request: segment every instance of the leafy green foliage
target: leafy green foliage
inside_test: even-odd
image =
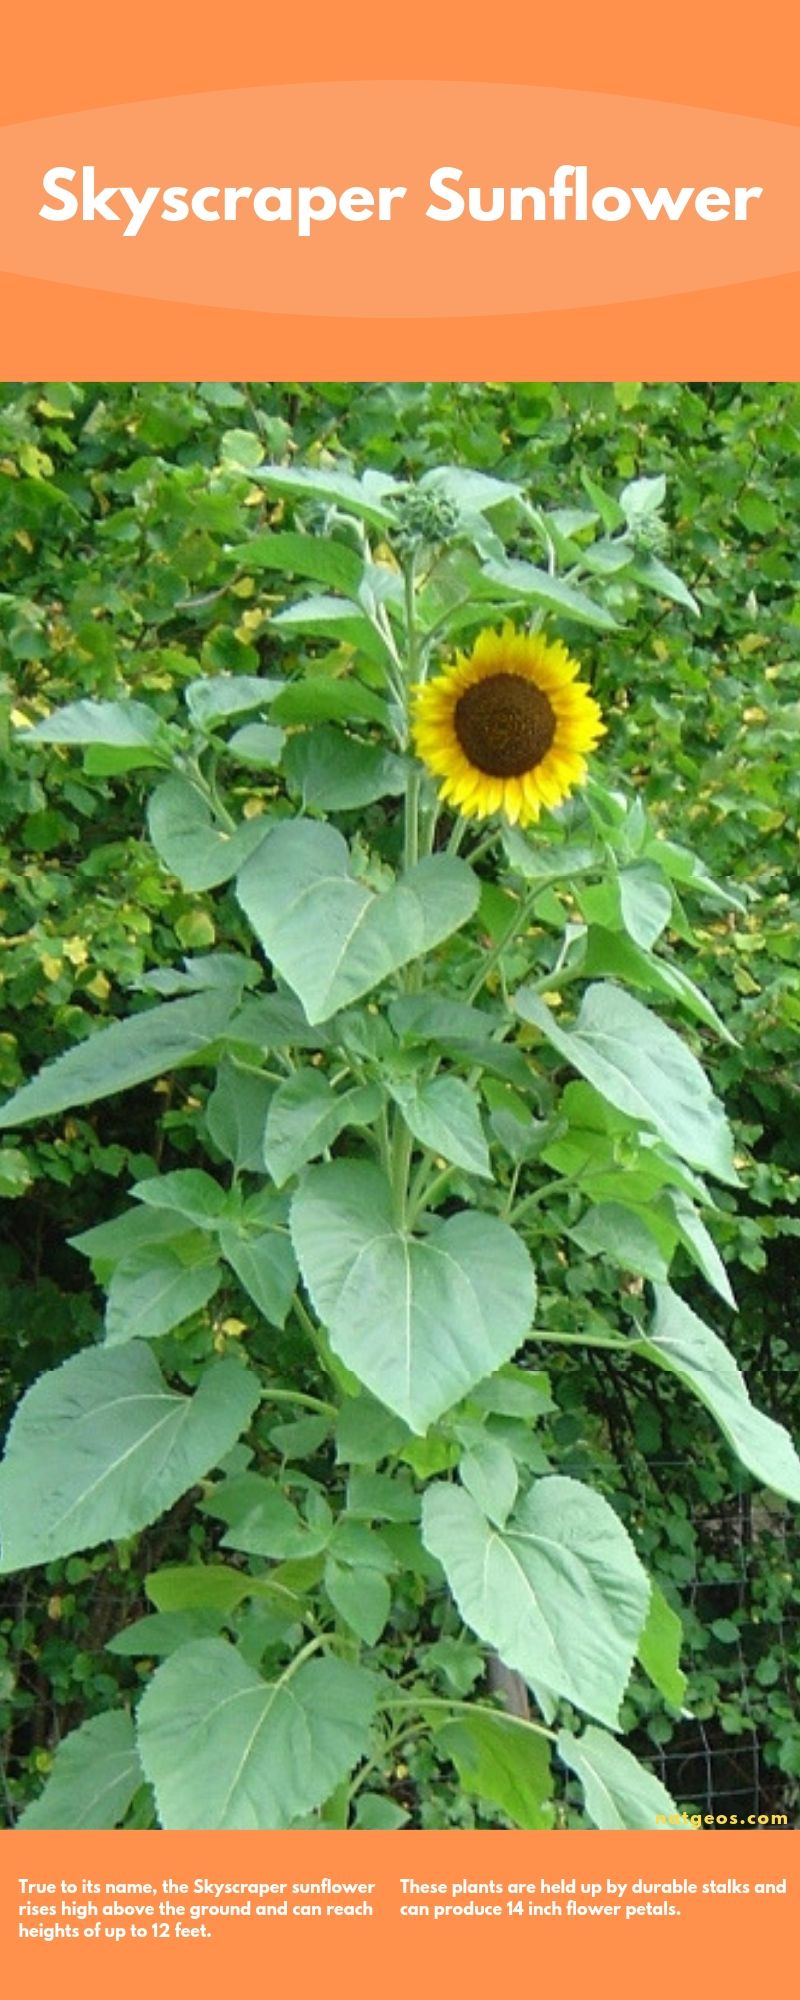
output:
[[[0,1153],[10,1238],[0,1272],[7,1322],[7,1395],[19,1404],[0,1481],[6,1565],[38,1564],[0,1625],[0,1725],[14,1728],[13,1802],[46,1785],[23,1824],[310,1825],[565,1824],[651,1825],[670,1797],[638,1760],[679,1738],[684,1703],[734,1741],[750,1723],[740,1695],[744,1659],[767,1762],[790,1789],[800,1768],[790,1663],[763,1641],[792,1606],[779,1492],[798,1498],[797,1462],[783,1428],[747,1397],[791,1421],[790,1264],[797,1236],[796,1063],[800,937],[791,897],[797,678],[791,540],[800,411],[796,390],[736,385],[293,386],[36,385],[0,391],[0,668],[5,675],[0,826],[6,845],[2,1126],[27,1133]],[[532,831],[455,825],[408,749],[407,686],[478,628],[543,618],[583,660],[610,727],[587,789]],[[692,1541],[690,1510],[749,1502],[758,1480],[753,1621],[731,1593],[730,1559]],[[492,1705],[491,1652],[527,1678],[530,1722]],[[721,1607],[705,1627],[686,1588],[699,1559]],[[230,1715],[259,1724],[254,1757]],[[185,1759],[186,1714],[207,1750]],[[129,1752],[135,1709],[146,1779]],[[575,1711],[626,1732],[627,1748]]]

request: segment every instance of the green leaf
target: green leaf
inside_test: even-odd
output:
[[[655,1318],[649,1335],[636,1343],[636,1352],[678,1376],[710,1411],[738,1459],[768,1488],[800,1503],[800,1461],[786,1429],[751,1405],[746,1386],[735,1360],[718,1336],[668,1287],[657,1286]]]
[[[364,1086],[337,1095],[322,1072],[311,1067],[298,1071],[276,1090],[269,1109],[264,1140],[264,1158],[268,1171],[277,1185],[282,1186],[306,1163],[328,1148],[347,1125],[367,1125],[379,1112],[382,1099],[378,1087]]]
[[[283,761],[283,767],[293,787],[299,792],[303,811],[335,812],[359,808],[385,796],[402,794],[406,784],[406,767],[402,758],[374,744],[362,742],[329,725],[324,724],[310,731],[294,735],[289,741]]]
[[[489,1038],[503,1025],[503,1016],[459,1002],[437,998],[434,994],[422,993],[418,995],[403,995],[390,1002],[387,1012],[392,1026],[403,1040],[420,1043],[435,1042],[455,1056],[467,1056],[470,1067],[478,1065],[498,1074],[522,1090],[530,1087],[531,1074],[528,1059],[518,1050],[505,1047]]]
[[[329,672],[308,673],[304,678],[290,681],[276,700],[273,712],[278,721],[291,726],[326,721],[343,722],[361,720],[386,726],[388,719],[387,706],[382,697],[356,679],[352,674],[335,680]]]
[[[190,1398],[169,1389],[150,1351],[137,1340],[116,1351],[92,1348],[73,1356],[54,1371],[41,1376],[26,1394],[11,1425],[0,1477],[0,1518],[4,1524],[2,1568],[4,1572],[37,1564],[134,1533],[154,1521],[221,1459],[247,1425],[261,1396],[256,1376],[233,1360],[207,1367],[196,1392]]]
[[[518,1475],[516,1463],[510,1450],[498,1439],[487,1435],[475,1439],[462,1455],[459,1466],[461,1482],[481,1511],[497,1526],[502,1528],[516,1500],[518,1488]]]
[[[163,1175],[157,1173],[132,1185],[131,1194],[145,1206],[173,1214],[189,1224],[205,1230],[213,1229],[226,1208],[228,1199],[223,1188],[202,1169],[178,1169]]]
[[[529,1489],[502,1534],[485,1518],[470,1495],[451,1485],[434,1484],[423,1500],[423,1538],[426,1546],[442,1563],[462,1618],[510,1667],[518,1671],[535,1687],[541,1684],[554,1695],[564,1697],[614,1727],[649,1607],[650,1585],[622,1523],[605,1499],[570,1478],[555,1476],[540,1479]]]
[[[307,1415],[288,1422],[275,1424],[268,1432],[270,1441],[285,1460],[304,1459],[313,1457],[330,1434],[332,1427],[332,1417]]]
[[[211,1639],[181,1648],[154,1675],[139,1707],[138,1738],[143,1767],[154,1789],[162,1828],[266,1830],[283,1828],[320,1805],[366,1753],[375,1700],[373,1678],[361,1669],[336,1659],[310,1660],[271,1683],[266,1682],[223,1640]]]
[[[243,764],[257,768],[274,769],[279,763],[286,739],[284,731],[274,725],[254,723],[242,727],[233,732],[225,746],[226,754]]]
[[[532,883],[541,882],[542,887],[562,879],[571,883],[579,876],[598,867],[599,854],[592,846],[575,842],[546,842],[540,837],[534,842],[520,828],[510,826],[503,829],[503,841],[511,868]]]
[[[260,984],[261,969],[249,958],[238,952],[212,951],[184,958],[183,967],[160,966],[151,972],[141,974],[135,983],[137,990],[157,994],[162,998],[221,989],[230,990],[235,1000],[240,1000],[246,989]]]
[[[33,1176],[27,1157],[21,1150],[5,1146],[0,1152],[0,1196],[4,1199],[15,1199],[23,1195],[31,1184]]]
[[[117,1346],[135,1339],[150,1340],[159,1338],[202,1309],[214,1295],[221,1281],[221,1267],[217,1262],[186,1267],[168,1245],[141,1245],[124,1258],[116,1267],[109,1287],[106,1314],[106,1346]]]
[[[223,1227],[220,1234],[220,1247],[226,1260],[268,1324],[283,1327],[297,1281],[297,1268],[291,1243],[285,1226],[275,1223],[260,1230],[254,1225],[250,1227],[245,1220],[244,1228]]]
[[[131,1718],[123,1710],[115,1710],[95,1716],[65,1737],[57,1749],[53,1767],[41,1794],[21,1815],[17,1822],[17,1831],[111,1829],[119,1825],[143,1779]]]
[[[329,1047],[331,1038],[321,1026],[311,1028],[298,1000],[286,990],[247,996],[232,1022],[226,1039],[234,1056],[243,1062],[261,1065],[268,1051],[305,1049],[318,1051]]]
[[[336,646],[349,645],[383,668],[392,656],[384,638],[368,617],[340,598],[331,596],[301,598],[273,616],[272,625],[282,637],[288,635],[291,640],[297,633],[330,639]]]
[[[355,1830],[397,1830],[407,1823],[409,1814],[390,1799],[380,1794],[364,1791],[358,1795],[353,1823]]]
[[[217,673],[193,681],[185,687],[184,696],[193,722],[204,731],[212,731],[219,722],[232,717],[267,707],[286,685],[281,678],[263,679],[256,676]]]
[[[703,1180],[666,1151],[659,1139],[619,1111],[587,1083],[576,1080],[568,1083],[561,1094],[559,1136],[546,1145],[540,1157],[561,1176],[573,1178],[598,1202],[617,1201],[622,1192],[627,1207],[647,1210],[650,1222],[656,1210],[660,1214],[659,1235],[663,1233],[664,1219],[674,1232],[678,1225],[671,1210],[664,1215],[660,1197],[667,1186],[676,1186],[708,1207],[711,1201]]]
[[[681,1709],[684,1703],[687,1683],[679,1663],[683,1632],[680,1618],[668,1603],[658,1585],[653,1583],[647,1620],[639,1640],[638,1659],[654,1686],[673,1707]]]
[[[334,1608],[345,1623],[366,1645],[373,1646],[377,1643],[386,1625],[391,1608],[391,1588],[385,1576],[378,1571],[365,1568],[355,1569],[340,1562],[332,1555],[327,1558],[324,1581],[326,1591]]]
[[[275,827],[239,875],[236,894],[261,944],[278,972],[299,996],[311,1023],[324,1020],[445,939],[472,916],[478,901],[478,880],[465,863],[441,855],[427,858],[395,885],[379,895],[351,874],[348,847],[340,834],[330,826],[298,820]]]
[[[425,472],[420,482],[422,488],[450,501],[459,511],[468,515],[492,510],[510,503],[518,503],[522,497],[520,486],[500,479],[469,466],[459,465],[438,465]]]
[[[612,534],[625,523],[625,515],[617,501],[605,493],[603,487],[589,475],[585,468],[581,466],[580,473],[581,482],[588,497],[599,516],[607,533]]]
[[[551,1413],[556,1407],[550,1392],[549,1377],[543,1372],[508,1364],[497,1371],[470,1394],[470,1403],[487,1412],[519,1419],[529,1424],[537,1422],[540,1416]]]
[[[680,1189],[672,1189],[666,1199],[674,1217],[679,1237],[690,1256],[714,1290],[735,1312],[736,1300],[725,1267],[713,1239],[689,1197]]]
[[[331,1522],[329,1513],[320,1529],[310,1528],[277,1485],[254,1472],[247,1471],[215,1484],[201,1504],[201,1511],[226,1523],[227,1530],[222,1547],[277,1559],[313,1556],[325,1548],[330,1540]]]
[[[570,619],[607,631],[617,630],[617,622],[608,610],[582,590],[523,560],[507,558],[503,560],[489,560],[483,566],[482,576],[500,593],[512,598],[542,604]]]
[[[666,478],[662,473],[653,477],[640,477],[628,483],[620,493],[619,502],[629,527],[636,528],[643,521],[648,520],[662,508],[666,495]]]
[[[129,1658],[168,1657],[178,1646],[199,1638],[213,1636],[218,1632],[223,1616],[222,1609],[192,1609],[145,1615],[124,1628],[106,1643],[105,1650],[118,1657]]]
[[[251,431],[239,428],[235,428],[224,433],[221,440],[221,457],[224,464],[249,472],[261,463],[264,456],[264,450],[260,439]]]
[[[417,1238],[394,1226],[389,1185],[377,1169],[365,1163],[337,1162],[308,1170],[291,1207],[291,1228],[296,1254],[313,1303],[330,1336],[333,1349],[367,1387],[420,1434],[469,1389],[510,1356],[530,1327],[535,1297],[534,1274],[524,1245],[509,1227],[494,1218],[466,1211],[434,1226],[425,1238]]]
[[[491,1162],[475,1095],[464,1081],[447,1075],[418,1085],[389,1079],[388,1087],[410,1130],[420,1144],[451,1163],[486,1178],[492,1179]]]
[[[249,571],[255,569],[269,569],[307,578],[342,592],[346,596],[357,601],[364,570],[363,562],[356,552],[345,543],[315,535],[274,531],[255,535],[251,540],[236,547],[229,552],[230,556]]]
[[[168,1565],[144,1577],[144,1588],[147,1596],[161,1614],[174,1615],[212,1611],[222,1617],[237,1608],[243,1599],[259,1589],[259,1581],[226,1564],[197,1562],[184,1565]]]
[[[94,1275],[100,1283],[107,1284],[115,1267],[135,1250],[146,1245],[169,1243],[178,1248],[179,1254],[186,1252],[191,1256],[202,1250],[204,1241],[198,1231],[188,1230],[184,1220],[172,1210],[140,1209],[127,1209],[118,1217],[69,1239],[70,1245],[90,1260]]]
[[[250,477],[279,497],[319,503],[335,507],[364,519],[376,527],[385,528],[392,522],[392,514],[382,502],[382,490],[391,491],[394,483],[390,480],[382,481],[373,474],[360,479],[344,472],[312,467],[272,465],[258,468]]]
[[[655,555],[651,554],[644,557],[638,557],[631,573],[640,585],[698,615],[700,608],[695,598],[679,576]]]
[[[724,1112],[696,1058],[671,1029],[639,1002],[609,982],[588,987],[573,1029],[563,1029],[535,991],[525,987],[516,994],[515,1005],[522,1018],[538,1027],[569,1064],[581,1073],[613,1106],[654,1129],[681,1158],[725,1181],[736,1183],[732,1138]]]
[[[230,1020],[236,997],[230,991],[207,992],[150,1009],[97,1031],[43,1068],[37,1077],[20,1088],[0,1111],[0,1128],[52,1117],[76,1104],[87,1104],[138,1086],[202,1055],[222,1033]]]
[[[615,879],[622,922],[625,929],[637,945],[649,951],[669,922],[672,911],[672,893],[661,873],[652,863],[643,862],[621,869]]]
[[[259,819],[244,821],[231,833],[215,825],[210,808],[189,781],[175,774],[158,786],[151,798],[148,811],[148,827],[153,846],[165,865],[188,890],[202,891],[219,885],[230,879],[264,838],[265,829]]]
[[[590,1208],[580,1222],[569,1228],[568,1235],[590,1256],[606,1256],[620,1269],[639,1273],[656,1283],[667,1278],[673,1250],[678,1238],[678,1231],[667,1227],[665,1244],[663,1230],[658,1230],[654,1213],[609,1200]],[[619,1175],[624,1188],[624,1174]]]
[[[263,1143],[267,1114],[274,1086],[255,1072],[226,1056],[219,1065],[216,1084],[206,1103],[205,1116],[210,1137],[224,1157],[240,1172],[260,1173],[263,1168]]]
[[[396,1475],[378,1472],[353,1470],[350,1475],[347,1488],[347,1513],[350,1518],[361,1516],[371,1520],[379,1519],[402,1521],[415,1521],[419,1518],[420,1502],[407,1474],[401,1472]]]
[[[553,1826],[552,1791],[549,1745],[541,1733],[522,1720],[477,1708],[472,1715],[459,1715],[436,1732],[436,1747],[455,1764],[463,1790],[499,1808],[516,1826],[529,1830],[549,1829]]]
[[[731,894],[716,882],[698,856],[688,849],[653,833],[648,844],[651,852],[669,878],[724,906],[743,911],[748,907],[739,897]]]
[[[148,752],[148,763],[169,764],[170,756],[166,727],[153,709],[134,700],[98,701],[83,699],[58,710],[25,732],[22,741],[83,745],[92,745]]]
[[[592,923],[586,941],[586,947],[581,969],[590,977],[609,976],[648,991],[675,999],[691,1014],[709,1027],[730,1045],[735,1045],[735,1040],[708,999],[680,966],[669,960],[655,956],[634,943],[627,935],[609,930]]]
[[[408,1428],[397,1416],[367,1394],[349,1396],[342,1405],[336,1423],[336,1457],[339,1464],[372,1466],[383,1459],[394,1454],[409,1438]]]
[[[651,1831],[669,1829],[672,1819],[678,1822],[670,1830],[689,1830],[687,1824],[680,1820],[675,1803],[660,1781],[644,1768],[632,1754],[603,1730],[590,1725],[578,1739],[566,1729],[559,1734],[557,1745],[559,1757],[579,1779],[583,1787],[587,1814],[597,1828],[608,1830],[645,1829]]]

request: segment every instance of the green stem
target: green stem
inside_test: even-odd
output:
[[[448,855],[457,855],[467,828],[467,822],[462,815],[457,814],[454,820],[445,850]]]
[[[535,902],[542,886],[538,885],[522,897],[507,928],[489,951],[471,984],[467,989],[464,998],[467,1004],[471,1004],[484,984],[501,960],[508,945],[525,925],[532,913]]]
[[[539,1724],[524,1720],[503,1709],[491,1708],[486,1704],[465,1702],[421,1694],[399,1697],[387,1696],[384,1706],[391,1711],[406,1709],[421,1711],[428,1709],[443,1710],[465,1714],[471,1717],[485,1715],[495,1719],[500,1718],[512,1725],[526,1731],[531,1730],[553,1742],[557,1740],[556,1733]]]
[[[465,858],[472,867],[494,846],[499,836],[500,828],[496,826],[487,834]],[[464,825],[466,830],[466,821]]]
[[[186,771],[192,784],[210,808],[222,830],[229,833],[236,831],[236,822],[228,811],[220,797],[215,784],[207,780],[196,759],[187,760]]]
[[[280,1676],[276,1686],[283,1686],[290,1680],[307,1659],[326,1645],[329,1641],[329,1634],[320,1634],[308,1642],[292,1660]]]
[[[521,1171],[521,1163],[517,1162],[513,1167],[511,1175],[505,1204],[502,1213],[502,1219],[509,1221],[513,1210],[516,1191]]]
[[[607,1349],[627,1354],[635,1354],[642,1343],[639,1339],[630,1340],[620,1336],[608,1336],[578,1333],[571,1333],[534,1328],[529,1338],[538,1342],[585,1346]]]
[[[335,1417],[339,1414],[337,1406],[304,1392],[282,1389],[270,1386],[264,1393],[263,1401],[271,1403],[282,1402],[296,1405],[314,1411]]]
[[[526,1196],[512,1209],[509,1219],[514,1224],[529,1210],[537,1207],[550,1196],[571,1190],[583,1195],[594,1179],[607,1179],[607,1169],[599,1168],[592,1171],[580,1172],[572,1176],[559,1177],[547,1182],[530,1194]]]
[[[419,805],[421,774],[416,766],[412,766],[408,779],[405,803],[404,852],[404,871],[407,872],[416,865],[419,858]]]
[[[577,1183],[574,1177],[560,1177],[546,1183],[529,1195],[525,1197],[511,1209],[508,1219],[512,1224],[516,1224],[520,1218],[530,1210],[536,1208],[551,1195],[561,1192],[569,1188],[577,1188]]]
[[[401,1113],[396,1111],[391,1150],[391,1179],[394,1215],[397,1227],[402,1230],[406,1227],[407,1215],[408,1178],[413,1146],[412,1135]]]
[[[391,1180],[391,1148],[387,1104],[383,1103],[375,1128],[382,1165],[387,1178]]]
[[[293,1294],[292,1307],[299,1322],[309,1339],[322,1369],[337,1382],[336,1367],[327,1349],[326,1339],[321,1328],[317,1326],[306,1308],[298,1290]]]
[[[413,1203],[412,1225],[421,1209],[431,1207],[456,1170],[452,1165],[438,1171],[417,1193]]]

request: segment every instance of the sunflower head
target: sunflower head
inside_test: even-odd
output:
[[[469,657],[461,654],[441,674],[413,690],[412,734],[418,756],[440,783],[440,796],[467,817],[480,818],[502,811],[512,823],[529,824],[538,819],[542,806],[557,807],[586,777],[586,756],[605,732],[598,704],[578,677],[580,668],[561,642],[518,632],[509,621],[500,630],[482,630]]]

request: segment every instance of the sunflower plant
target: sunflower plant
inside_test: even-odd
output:
[[[596,648],[643,590],[693,608],[688,590],[664,561],[663,480],[639,479],[614,498],[588,480],[580,505],[541,513],[521,486],[447,467],[412,485],[324,465],[261,465],[248,433],[231,433],[227,457],[271,507],[270,526],[226,555],[229,587],[264,592],[252,629],[288,651],[289,671],[209,672],[187,681],[183,723],[166,723],[146,700],[74,701],[22,733],[63,759],[82,746],[87,774],[152,785],[147,832],[164,868],[198,899],[198,940],[215,890],[216,947],[142,978],[127,1017],[94,1027],[9,1099],[0,1124],[13,1129],[175,1075],[194,1138],[191,1165],[155,1162],[121,1209],[74,1239],[106,1294],[102,1338],[35,1382],[13,1420],[0,1482],[4,1569],[24,1568],[112,1542],[127,1545],[187,1495],[205,1529],[188,1561],[160,1565],[143,1580],[150,1610],[112,1643],[139,1665],[143,1691],[72,1733],[24,1824],[247,1828],[401,1825],[402,1773],[423,1753],[479,1802],[484,1822],[548,1828],[581,1810],[598,1827],[654,1826],[674,1812],[668,1793],[619,1740],[621,1702],[634,1672],[675,1712],[684,1704],[679,1616],[649,1579],[628,1526],[560,1440],[547,1372],[571,1346],[600,1350],[621,1372],[668,1371],[711,1412],[740,1462],[770,1489],[800,1500],[800,1466],[785,1431],[753,1408],[732,1353],[680,1294],[681,1273],[693,1267],[725,1310],[736,1303],[713,1235],[717,1196],[738,1182],[730,1129],[696,1050],[731,1037],[686,966],[694,908],[736,913],[735,900],[690,850],[653,830],[637,796],[618,789],[580,637]],[[570,1289],[574,1256],[605,1274],[599,1301]],[[608,1270],[618,1272],[617,1311],[609,1312]]]

